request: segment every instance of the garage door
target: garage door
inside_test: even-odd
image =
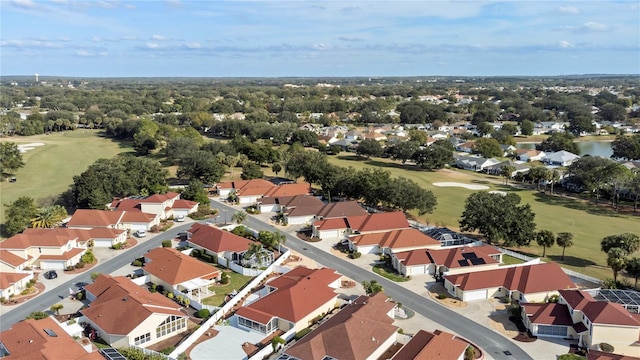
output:
[[[95,247],[108,248],[112,246],[111,240],[94,240],[94,245]]]
[[[147,225],[145,224],[132,224],[131,227],[131,231],[132,233],[138,230],[148,230]]]
[[[565,326],[540,325],[539,325],[538,326],[538,335],[541,336],[549,336],[566,337],[567,335],[567,327]]]
[[[40,267],[43,269],[47,269],[64,270],[64,263],[59,261],[40,261]]]
[[[481,290],[469,291],[464,292],[464,301],[480,300],[487,299],[487,292],[486,288]]]
[[[340,230],[326,230],[324,231],[320,231],[320,238],[323,239],[339,238],[340,236]]]

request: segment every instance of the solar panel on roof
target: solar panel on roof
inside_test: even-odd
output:
[[[477,255],[473,252],[462,253],[463,258],[468,260],[472,259],[476,259],[477,257]]]
[[[107,360],[128,360],[123,355],[119,353],[116,349],[112,348],[104,348],[106,349],[101,349],[100,352]]]
[[[473,265],[477,265],[486,264],[485,260],[481,258],[474,258],[469,260]]]
[[[57,337],[57,334],[51,329],[43,329],[48,336],[53,337]]]
[[[458,260],[459,265],[464,267],[465,266],[469,266],[469,264],[466,259],[462,260]]]

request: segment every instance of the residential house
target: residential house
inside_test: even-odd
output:
[[[449,137],[447,133],[438,131],[430,134],[429,133],[429,137],[433,138],[437,140],[446,139]]]
[[[557,263],[537,263],[506,267],[502,267],[497,269],[446,275],[444,284],[449,293],[465,301],[502,297],[524,302],[543,302],[553,295],[557,295],[559,290],[575,289],[576,286]]]
[[[369,213],[363,208],[355,201],[342,201],[340,202],[335,202],[329,203],[325,205],[320,209],[316,215],[316,220],[320,220],[336,218],[342,218],[352,216],[368,215]]]
[[[383,232],[400,229],[406,229],[410,228],[409,224],[403,212],[397,211],[395,212],[387,212],[364,215],[331,218],[317,221],[312,224],[312,234],[320,239],[335,238],[339,238],[353,234],[361,234],[377,232]]]
[[[149,251],[144,256],[144,265],[143,270],[144,274],[149,276],[149,281],[157,285],[161,285],[167,290],[171,289],[188,294],[190,298],[201,298],[201,294],[210,295],[208,287],[220,280],[221,271],[216,268],[197,259],[172,248],[159,247]]]
[[[500,144],[500,147],[503,153],[503,156],[505,157],[512,156],[514,153],[515,155],[516,148],[515,146],[508,144]]]
[[[517,163],[511,160],[507,160],[491,166],[485,168],[487,174],[499,176],[502,176],[502,168],[505,166],[512,166],[515,170],[510,174],[510,178],[514,176],[519,173],[528,173],[531,167],[526,164]]]
[[[445,274],[450,275],[466,272],[489,270],[498,268],[502,261],[502,254],[497,248],[487,245],[472,247],[466,246],[447,248],[443,249],[441,248],[419,249],[400,252],[394,252],[391,256],[392,265],[401,274],[405,276],[409,276],[426,274],[438,276]]]
[[[172,213],[171,215],[175,218],[182,216],[182,217],[186,217],[191,214],[197,212],[198,210],[199,203],[189,200],[179,199],[174,202],[172,209]]]
[[[435,248],[440,248],[440,242],[423,233],[416,229],[410,228],[406,229],[394,230],[386,232],[377,232],[359,235],[349,236],[348,241],[350,249],[365,254],[381,254],[392,255],[393,253],[420,249]]]
[[[393,312],[396,304],[390,301],[384,293],[380,292],[371,296],[360,296],[323,323],[292,346],[284,351],[285,356],[289,356],[289,360],[317,360],[330,359],[353,360],[373,360],[381,358],[384,352],[395,343],[398,327],[393,325]]]
[[[79,243],[79,236],[71,232],[67,233],[56,231],[56,229],[43,229],[52,231],[43,232],[42,229],[27,229],[23,233],[15,235],[1,242],[0,243],[0,250],[4,250],[8,253],[2,252],[9,263],[17,264],[21,261],[15,257],[19,257],[23,259],[22,264],[26,262],[27,266],[36,266],[42,269],[57,269],[62,270],[76,265],[87,250],[86,246]],[[15,256],[6,255],[10,253]]]
[[[548,121],[544,122],[539,122],[534,125],[534,131],[533,135],[547,134],[564,131],[566,125],[567,127],[569,123],[564,123],[552,121]]]
[[[126,242],[128,237],[126,230],[99,227],[88,229],[78,229],[61,227],[59,228],[33,228],[27,229],[22,233],[31,234],[51,235],[52,234],[73,237],[77,237],[77,240],[80,247],[104,247],[108,248],[118,244],[122,244]]]
[[[439,241],[443,247],[448,246],[455,246],[468,244],[476,242],[476,240],[466,237],[460,233],[454,231],[445,227],[440,228],[435,228],[427,229],[424,233]]]
[[[352,130],[347,131],[344,135],[344,139],[347,140],[361,140],[363,136],[363,133],[357,130],[352,129]]]
[[[87,298],[91,302],[88,308],[80,310],[82,316],[81,320],[87,322],[89,326],[97,331],[98,336],[113,347],[128,347],[134,345],[142,347],[146,347],[172,336],[184,333],[188,330],[189,315],[181,311],[181,306],[159,293],[151,293],[146,289],[137,285],[128,278],[123,276],[112,277],[108,275],[100,274],[93,283],[85,286]]]
[[[263,196],[270,189],[276,185],[266,180],[260,179],[253,179],[249,180],[244,180],[219,183],[216,186],[218,193],[221,197],[228,197],[232,192],[235,193],[241,203],[246,204],[254,203],[258,198]]]
[[[109,206],[110,210],[131,211],[138,211],[146,213],[158,215],[162,219],[166,219],[174,215],[174,206],[176,205],[176,201],[181,201],[178,205],[182,207],[182,215],[187,215],[197,211],[197,203],[186,200],[180,200],[180,194],[173,192],[168,192],[165,194],[156,194],[146,197],[134,197],[123,199],[114,199]],[[192,212],[184,213],[184,209],[185,207]]]
[[[488,167],[500,163],[500,160],[493,158],[487,159],[477,156],[456,156],[455,163],[454,165],[458,167],[463,169],[468,170],[479,172],[484,170]]]
[[[559,151],[545,154],[542,160],[545,164],[552,166],[564,167],[572,164],[576,160],[580,158],[580,156],[563,150]]]
[[[364,139],[368,139],[378,141],[383,141],[387,140],[387,137],[383,134],[378,133],[374,132],[367,132],[369,133],[365,133],[362,137],[363,141]]]
[[[600,343],[606,343],[611,345],[615,348],[615,353],[633,356],[639,355],[640,340],[640,316],[637,312],[632,313],[626,309],[619,303],[606,300],[596,300],[588,291],[572,290],[559,290],[559,302],[539,304],[525,303],[521,304],[523,322],[534,336],[570,338],[579,339],[579,345],[589,349],[598,350]],[[639,294],[635,292],[635,297]]]
[[[468,154],[472,153],[475,147],[475,142],[471,141],[466,141],[468,142],[461,143],[457,145],[456,146],[456,150],[461,152],[470,153]]]
[[[218,263],[228,267],[228,262],[231,261],[242,264],[245,254],[253,244],[258,243],[248,239],[234,234],[228,231],[218,229],[218,228],[204,224],[194,223],[188,231],[186,240],[190,246],[203,251],[208,254],[216,256]],[[268,252],[263,264],[269,265],[273,260],[273,254]]]
[[[338,294],[334,291],[339,288],[342,276],[338,274],[332,269],[327,268],[315,269],[310,269],[301,266],[266,283],[259,299],[238,309],[235,314],[239,327],[268,335],[278,330],[286,332],[292,329],[299,331],[309,326],[314,319],[333,310],[338,304]]]
[[[258,200],[259,207],[261,212],[282,212],[284,215],[284,221],[289,224],[305,224],[310,222],[314,219],[316,215],[325,205],[319,198],[308,195],[297,195],[295,196],[269,197],[265,197]]]
[[[66,226],[69,228],[79,229],[105,228],[131,230],[130,231],[144,230],[147,231],[160,224],[160,215],[138,211],[116,211],[87,209],[77,209],[72,216]]]
[[[542,151],[534,149],[516,149],[516,157],[520,160],[526,162],[538,161],[542,161],[543,157],[546,155],[544,151]]]
[[[15,323],[10,329],[0,333],[0,357],[13,360],[50,359],[81,360],[104,360],[104,357],[97,352],[93,352],[93,344],[85,339],[76,340],[64,331],[64,330],[51,316],[40,320],[29,319]]]
[[[28,272],[0,272],[0,297],[4,299],[9,299],[12,295],[20,294],[23,290],[27,289],[27,285],[34,277],[32,272]]]
[[[306,182],[301,183],[284,183],[273,187],[263,194],[264,197],[278,197],[285,196],[308,195],[312,193],[311,184]]]
[[[465,351],[470,345],[468,342],[448,332],[437,330],[430,332],[423,330],[419,330],[390,360],[402,360],[406,359],[423,360],[435,359],[442,360],[465,360]]]
[[[0,244],[0,272],[7,272],[16,273],[23,272],[25,268],[28,268],[32,262],[33,258],[32,256],[27,256],[27,258],[24,258],[15,254],[8,250],[2,249],[2,246]]]

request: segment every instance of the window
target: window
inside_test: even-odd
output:
[[[143,344],[150,341],[150,333],[147,333],[145,334],[134,338],[134,342],[136,346],[137,345]]]
[[[174,316],[169,316],[156,329],[156,337],[159,338],[164,336],[178,331],[182,329],[186,328],[187,324],[186,323],[186,318],[182,317]]]
[[[539,325],[538,328],[538,335],[556,336],[561,337],[566,337],[567,335],[567,327],[563,326],[543,325]]]

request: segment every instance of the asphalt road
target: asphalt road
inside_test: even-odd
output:
[[[94,267],[85,273],[78,275],[71,280],[67,281],[20,305],[0,317],[0,331],[4,331],[8,329],[15,323],[22,320],[32,312],[47,310],[52,305],[69,296],[69,288],[76,289],[81,288],[76,284],[83,283],[91,283],[91,273],[97,272],[102,273],[109,274],[130,263],[135,259],[140,257],[153,248],[160,246],[162,240],[176,237],[178,233],[186,230],[191,227],[191,223],[176,227],[140,242],[134,247],[113,258],[106,261]]]
[[[385,293],[389,296],[418,313],[449,329],[462,337],[467,339],[483,349],[485,353],[495,359],[509,359],[528,360],[533,358],[512,342],[501,335],[483,326],[425,298],[393,282],[352,264],[333,255],[309,245],[297,237],[287,234],[286,247],[305,255],[323,265],[334,269],[340,273],[358,282],[367,281],[374,279],[383,286]],[[244,224],[258,231],[263,230],[274,231],[274,227],[249,215]],[[226,209],[229,220],[231,215],[238,210],[218,202],[212,201],[211,207],[221,210]],[[508,351],[511,355],[506,355],[503,351]]]

